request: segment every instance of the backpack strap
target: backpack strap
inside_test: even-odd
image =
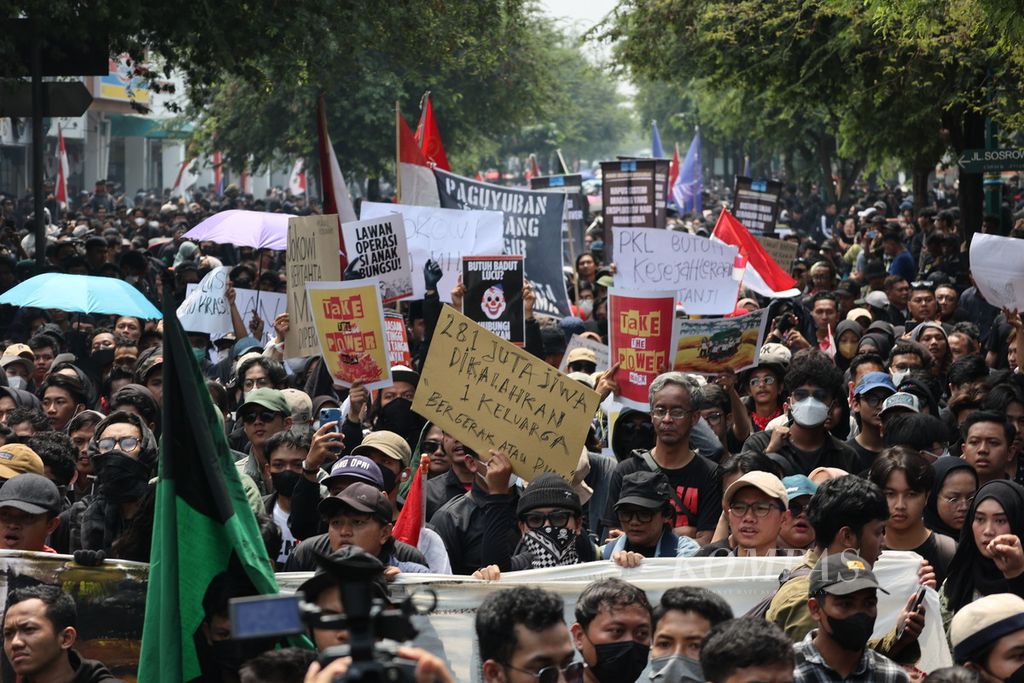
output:
[[[641,456],[644,461],[650,470],[654,472],[662,472],[662,468],[657,463],[654,459],[650,451],[644,451]],[[670,494],[672,499],[678,506],[680,510],[685,511],[688,509],[679,496],[675,489],[670,486]]]

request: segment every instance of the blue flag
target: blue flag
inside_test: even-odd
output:
[[[702,183],[702,169],[700,147],[700,133],[698,128],[681,165],[679,173],[671,190],[672,198],[681,214],[687,214],[691,212],[702,213],[702,201],[701,197]]]
[[[652,158],[660,158],[664,157],[664,153],[659,131],[655,120],[652,120]]]

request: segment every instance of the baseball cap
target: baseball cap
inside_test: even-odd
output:
[[[19,365],[24,369],[26,373],[31,374],[34,369],[33,361],[19,355],[4,355],[0,357],[0,367],[6,370],[6,368],[12,365]]]
[[[391,524],[393,517],[393,507],[386,494],[374,485],[357,481],[336,496],[327,497],[320,501],[318,509],[322,516],[328,519],[346,507],[362,512],[370,513],[384,524]]]
[[[35,357],[34,353],[29,346],[23,343],[16,343],[8,346],[3,353],[4,356],[20,356],[34,362]]]
[[[787,498],[790,500],[807,495],[814,495],[817,490],[817,484],[804,474],[787,476],[781,480],[786,490]]]
[[[859,322],[861,318],[866,318],[870,321],[873,320],[873,316],[869,310],[865,308],[853,308],[847,313],[846,320],[857,321]]]
[[[6,444],[0,448],[0,477],[9,480],[23,473],[34,473],[43,476],[44,468],[42,460],[31,448],[22,444]]]
[[[826,553],[820,557],[809,575],[809,596],[814,596],[822,592],[837,596],[849,595],[858,591],[871,588],[876,589],[888,594],[879,584],[868,563],[853,550],[846,550],[839,553]]]
[[[864,300],[867,304],[876,308],[884,308],[888,306],[890,302],[885,293],[881,291],[871,291],[864,298]]]
[[[384,485],[381,471],[378,465],[368,458],[355,455],[351,455],[340,458],[332,467],[329,476],[324,478],[320,483],[328,487],[333,483],[343,477],[353,477],[374,485],[382,489]]]
[[[249,405],[257,405],[277,413],[284,415],[291,415],[291,409],[283,393],[279,390],[266,387],[262,387],[249,392],[245,396],[245,402],[238,409],[237,414],[241,415]]]
[[[756,488],[767,495],[780,501],[784,507],[788,505],[788,498],[786,488],[781,480],[776,476],[768,472],[758,471],[751,471],[743,475],[729,485],[723,496],[723,507],[728,507],[735,494],[743,488],[750,487]]]
[[[315,556],[317,566],[314,575],[298,586],[296,591],[303,594],[307,601],[314,602],[322,591],[332,586],[336,586],[351,571],[351,579],[364,579],[367,573],[376,573],[371,579],[371,585],[374,591],[373,597],[389,598],[389,592],[384,576],[384,566],[379,559],[371,555],[358,546],[346,545],[327,556]]]
[[[920,401],[917,396],[907,392],[897,392],[886,398],[882,405],[880,415],[884,415],[887,412],[894,410],[908,410],[915,413],[920,413]]]
[[[634,472],[623,477],[618,501],[613,505],[616,510],[625,505],[632,505],[653,510],[663,507],[671,495],[671,490],[667,477],[661,472],[645,471]]]
[[[596,284],[605,288],[609,288],[614,286],[614,279],[612,275],[603,275],[596,280]]]
[[[50,480],[40,474],[27,472],[13,477],[6,482],[0,490],[0,508],[10,507],[35,515],[46,513],[55,515],[61,512],[61,497],[56,485]]]
[[[783,345],[778,343],[769,342],[764,344],[761,348],[759,354],[759,365],[776,365],[787,369],[792,357],[792,353],[790,349]]]
[[[158,367],[162,366],[164,360],[162,354],[158,353],[154,353],[145,359],[136,371],[136,377],[144,383],[149,374]]]
[[[883,388],[887,390],[892,394],[896,394],[896,389],[889,374],[884,372],[876,371],[865,374],[856,388],[854,396],[861,396],[871,391],[879,388]]]
[[[411,455],[411,450],[405,439],[396,433],[386,430],[372,431],[363,437],[361,444],[352,449],[351,455],[366,455],[368,451],[375,450],[392,459],[399,460],[403,465],[409,462]]]
[[[577,347],[568,352],[567,363],[579,362],[579,361],[592,363],[596,364],[597,360],[596,355],[593,350],[583,347]]]
[[[949,632],[955,662],[961,664],[988,649],[1001,637],[1024,629],[1024,599],[1015,594],[1003,593],[983,596],[963,607],[953,616]]]
[[[419,373],[406,366],[401,365],[391,366],[392,380],[404,382],[417,386],[420,378]]]
[[[312,401],[308,394],[298,389],[292,388],[287,388],[280,390],[288,405],[293,422],[300,424],[307,424],[311,421],[312,413]]]

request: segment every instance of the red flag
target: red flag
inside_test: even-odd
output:
[[[307,181],[303,161],[301,158],[296,160],[289,178],[289,190],[293,196],[303,194],[307,191]]]
[[[428,162],[421,151],[411,130],[400,113],[396,111],[396,121],[398,140],[398,167],[400,183],[400,202],[406,204],[439,207],[440,203],[435,178]]]
[[[419,144],[425,158],[439,169],[451,171],[433,112],[429,91],[425,96],[425,105],[416,133],[416,139]]]
[[[528,185],[532,178],[541,176],[542,174],[535,154],[530,154],[528,167],[524,175]]]
[[[836,354],[836,345],[831,326],[829,323],[827,337],[819,343],[819,349],[831,358],[834,359]]]
[[[423,166],[429,166],[428,162],[420,148],[416,138],[403,118],[399,116],[399,162]]]
[[[327,130],[326,114],[324,104],[324,96],[320,95],[317,101],[317,118],[318,148],[321,177],[321,185],[323,193],[323,213],[328,214],[338,214],[340,222],[355,222],[357,218]]]
[[[212,161],[214,166],[214,186],[218,194],[222,193],[223,187],[222,153],[219,150],[213,153]]]
[[[55,190],[55,198],[59,206],[67,207],[68,197],[67,179],[69,168],[67,153],[61,127],[58,122],[58,169],[57,182]]]
[[[429,456],[422,454],[420,462],[406,496],[404,504],[393,527],[392,534],[394,538],[414,547],[418,545],[421,530],[425,524],[425,509],[426,499],[424,493],[424,481],[428,467]]]
[[[678,144],[676,142],[673,157],[670,164],[668,184],[668,188],[673,188],[679,173],[680,165],[680,157]]]
[[[746,227],[727,210],[723,209],[712,234],[712,239],[737,247],[741,256],[746,259],[747,265],[744,276],[744,284],[757,293],[769,297],[787,297],[796,296],[801,292],[796,287],[796,282],[771,257],[759,242],[749,232]]]
[[[185,158],[181,163],[174,183],[172,189],[172,193],[180,187],[185,169],[186,169],[190,162],[189,158]]]

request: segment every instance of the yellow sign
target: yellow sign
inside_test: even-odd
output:
[[[527,481],[544,472],[554,472],[569,480],[575,471],[599,398],[596,392],[571,379],[540,359],[489,332],[449,306],[445,306],[439,317],[413,402],[413,409],[487,459],[489,450],[501,450],[508,456],[517,475]]]
[[[289,331],[286,337],[286,357],[312,356],[321,353],[305,288],[307,282],[336,282],[341,280],[339,252],[340,244],[337,215],[331,214],[289,218],[286,258],[287,292],[287,311],[289,315]]]
[[[385,332],[379,280],[372,279],[345,282],[307,283],[306,290],[322,357],[333,382],[337,385],[349,387],[357,381],[370,390],[392,385]]]

